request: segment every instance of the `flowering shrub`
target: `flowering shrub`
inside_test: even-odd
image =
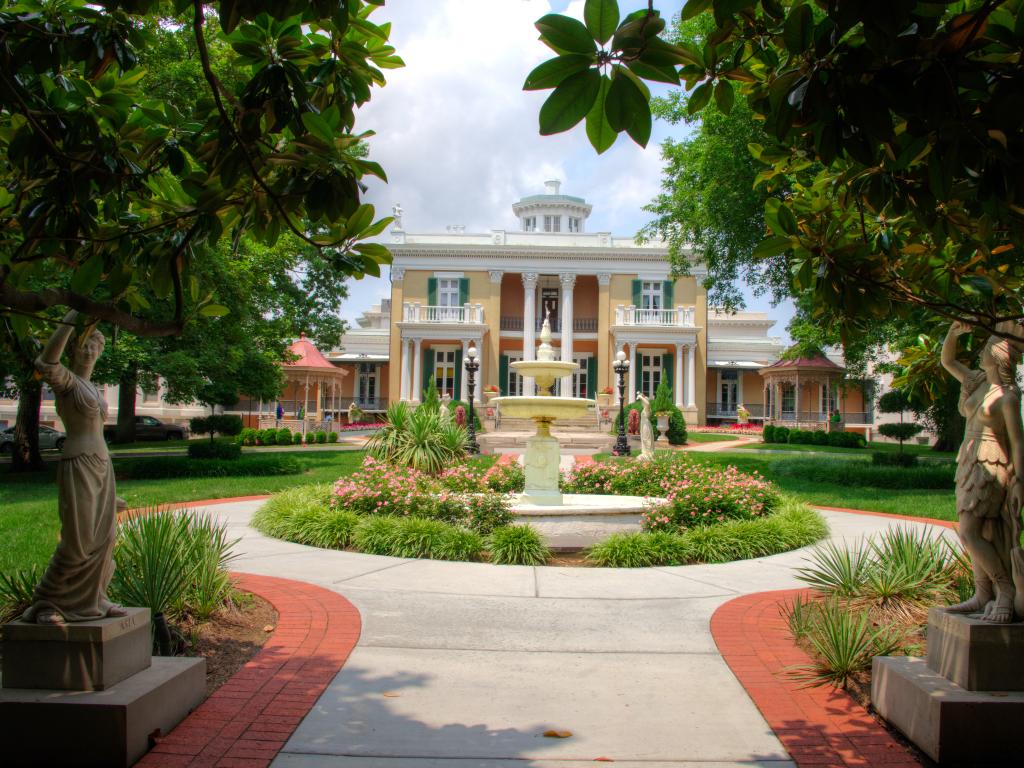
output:
[[[724,426],[708,426],[690,427],[689,430],[694,433],[751,435],[760,436],[762,433],[762,428],[758,425],[747,423],[749,424],[735,424]]]
[[[434,519],[472,529],[483,534],[489,533],[496,527],[510,524],[514,517],[509,497],[501,493],[488,492],[486,472],[463,465],[451,468],[436,477],[412,468],[392,466],[368,456],[357,471],[335,482],[330,504],[332,508],[345,510],[362,515],[372,514],[377,515]]]
[[[696,463],[685,458],[670,458],[639,462],[604,462],[578,466],[562,480],[562,490],[567,493],[592,493],[660,497],[667,499],[666,503],[652,502],[640,521],[644,529],[673,531],[697,525],[713,525],[727,520],[750,519],[772,513],[779,503],[779,496],[774,486],[756,473],[747,475],[732,467],[721,469]]]
[[[500,463],[492,466],[484,473],[484,482],[489,490],[499,493],[514,493],[523,491],[525,487],[525,469],[517,463]]]

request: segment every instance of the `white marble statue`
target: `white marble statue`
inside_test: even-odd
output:
[[[654,447],[655,439],[651,422],[651,409],[649,399],[643,395],[639,395],[638,398],[643,404],[640,421],[640,431],[641,453],[639,458],[644,459],[654,459]]]
[[[71,335],[77,312],[71,311],[36,360],[36,367],[55,394],[56,407],[67,433],[57,475],[59,516],[61,521],[60,541],[41,580],[35,589],[32,606],[22,615],[25,621],[40,623],[57,623],[94,620],[111,616],[124,616],[126,611],[108,600],[106,592],[114,571],[112,554],[117,531],[115,477],[103,434],[103,425],[107,411],[106,401],[90,379],[96,361],[104,350],[105,340],[102,334],[88,327],[70,350],[70,370],[59,362]]]
[[[450,406],[451,398],[446,391],[440,399],[439,414],[441,421],[446,423],[451,421],[451,413]]]
[[[955,322],[949,330],[942,349],[942,365],[961,383],[960,412],[966,419],[965,435],[957,458],[956,497],[960,537],[972,560],[976,594],[968,600],[948,608],[951,612],[982,615],[983,619],[998,624],[1024,619],[1024,555],[1020,541],[1022,528],[1021,509],[1024,502],[1024,427],[1021,420],[1020,394],[1015,376],[1017,366],[1021,363],[1022,345],[994,335],[989,338],[981,352],[978,370],[971,370],[956,359],[958,338],[971,330],[966,324]],[[1019,323],[1000,324],[999,330],[1020,336],[1024,330]]]

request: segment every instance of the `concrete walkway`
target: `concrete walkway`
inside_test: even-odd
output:
[[[631,570],[511,566],[398,559],[317,549],[266,538],[247,525],[261,501],[210,506],[241,540],[233,570],[312,582],[345,595],[362,613],[363,631],[354,653],[272,764],[280,768],[444,768],[573,767],[604,758],[630,768],[757,766],[787,767],[795,765],[717,651],[709,629],[711,614],[723,603],[741,594],[801,586],[792,575],[806,551],[735,563]],[[825,512],[835,538],[852,541],[897,523],[887,518]],[[546,731],[569,732],[566,738],[544,737]]]

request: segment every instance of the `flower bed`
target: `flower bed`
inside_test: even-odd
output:
[[[378,430],[383,426],[383,422],[354,422],[354,423],[342,425],[338,425],[339,432],[340,431]]]
[[[762,426],[751,424],[734,424],[727,426],[702,426],[688,427],[688,431],[694,433],[719,434],[732,434],[741,435],[762,436]]]
[[[650,461],[602,462],[578,466],[562,480],[562,489],[568,493],[587,493],[644,496],[666,498],[668,503],[651,505],[641,520],[643,529],[655,531],[676,531],[690,527],[711,525],[731,520],[753,519],[769,514],[778,507],[779,495],[775,487],[757,473],[745,474],[731,466],[723,469],[696,463],[684,457],[669,457]]]

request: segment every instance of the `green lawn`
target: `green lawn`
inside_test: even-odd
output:
[[[738,449],[749,451],[779,451],[833,453],[841,453],[861,456],[870,459],[870,453],[874,451],[889,453],[897,453],[900,446],[896,443],[871,441],[866,448],[854,448],[800,444],[776,443],[754,443],[738,447]],[[927,458],[955,458],[956,453],[947,451],[936,451],[927,445],[904,443],[904,452]]]
[[[733,441],[747,436],[744,435],[732,435],[721,433],[704,433],[688,431],[687,438],[687,443],[702,443],[728,441]]]
[[[719,453],[690,453],[685,455],[692,460],[721,467],[732,465],[745,472],[757,471],[776,484],[784,491],[792,494],[809,504],[850,508],[912,516],[956,521],[955,495],[953,490],[916,489],[912,490],[852,486],[838,483],[820,473],[821,461],[851,461],[856,459],[849,456],[836,456],[832,459],[807,456],[808,470],[806,475],[782,475],[773,471],[773,465],[782,461],[789,463],[805,461],[802,457],[764,451],[758,452],[738,449]],[[595,454],[595,461],[610,458],[610,454]],[[869,453],[862,449],[858,453],[869,458]],[[854,454],[858,449],[850,449]]]
[[[200,499],[267,494],[298,485],[333,481],[342,475],[350,472],[362,462],[362,451],[336,451],[308,452],[302,450],[277,454],[297,457],[305,471],[299,476],[183,478],[164,480],[127,480],[118,482],[118,493],[132,507]],[[48,471],[23,475],[9,474],[6,467],[0,467],[0,541],[5,542],[0,549],[0,574],[35,564],[45,565],[55,545],[59,534],[54,477],[55,463]],[[155,457],[144,461],[160,461]],[[118,463],[115,457],[115,472]]]

